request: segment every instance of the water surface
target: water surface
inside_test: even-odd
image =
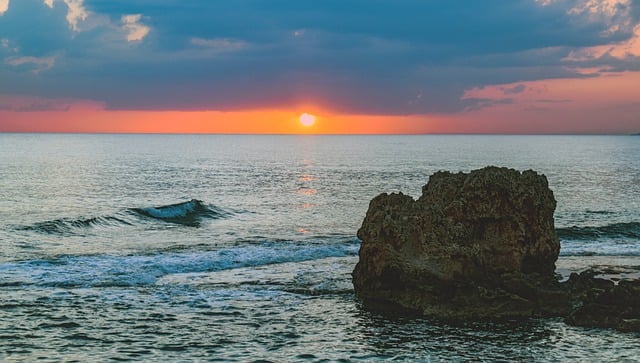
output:
[[[546,175],[558,201],[556,223],[562,242],[561,258],[573,263],[591,256],[602,263],[633,262],[640,253],[640,138],[628,136],[259,136],[167,135],[37,135],[1,134],[0,145],[0,360],[82,361],[101,360],[226,361],[377,361],[618,361],[640,359],[639,335],[570,327],[555,319],[501,324],[476,323],[455,324],[419,319],[395,319],[365,312],[354,297],[350,279],[360,242],[355,236],[371,199],[381,192],[401,192],[417,197],[431,174],[439,170],[466,171],[492,165],[535,170]]]

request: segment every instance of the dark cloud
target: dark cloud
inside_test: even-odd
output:
[[[546,104],[552,103],[550,104],[557,103],[569,103],[573,102],[573,100],[567,99],[536,99],[535,102],[540,103],[548,103]]]
[[[0,18],[0,33],[20,48],[20,56],[56,57],[55,67],[35,75],[6,63],[0,65],[0,93],[16,92],[45,97],[88,98],[105,102],[111,109],[215,109],[226,110],[267,107],[287,107],[300,103],[312,103],[344,112],[396,114],[449,113],[486,107],[489,100],[462,98],[466,89],[544,79],[587,77],[574,69],[594,67],[618,71],[640,69],[640,60],[634,57],[620,58],[609,56],[580,60],[567,60],[572,51],[588,47],[618,43],[630,39],[640,16],[640,2],[634,0],[611,16],[594,16],[588,13],[570,12],[580,1],[556,0],[545,6],[534,0],[443,0],[435,1],[413,0],[236,0],[232,1],[122,0],[85,0],[84,6],[92,15],[74,32],[66,21],[66,6],[59,0],[51,10],[39,0],[12,1],[10,11]],[[142,14],[140,22],[152,29],[141,42],[128,42],[120,20],[127,14]],[[503,90],[506,96],[525,91],[523,84]],[[0,49],[0,55],[6,58],[16,55]],[[493,102],[511,102],[507,98]]]
[[[70,104],[59,104],[49,101],[35,101],[30,103],[17,105],[12,103],[0,103],[0,111],[28,112],[56,111],[68,111],[70,108]]]
[[[505,95],[510,95],[522,93],[525,91],[526,91],[527,87],[523,84],[520,84],[513,87],[500,88]]]
[[[46,56],[56,52],[64,51],[69,45],[72,38],[72,32],[64,20],[66,15],[66,8],[59,3],[52,9],[43,4],[42,0],[20,0],[18,1],[11,1],[9,11],[4,15],[0,17],[0,38],[11,40],[11,45],[19,47],[20,52],[29,56]]]
[[[465,100],[467,104],[464,111],[473,111],[494,106],[498,105],[513,104],[515,103],[514,99],[508,98],[493,99],[483,98],[466,98]]]

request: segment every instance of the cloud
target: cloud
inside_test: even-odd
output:
[[[286,108],[301,104],[311,104],[342,112],[395,114],[454,113],[507,101],[530,91],[522,86],[538,80],[597,77],[607,73],[640,70],[640,3],[636,0],[502,0],[468,1],[434,0],[362,1],[358,0],[330,1],[241,0],[224,2],[163,0],[138,2],[127,0],[20,0],[0,20],[0,33],[21,51],[13,57],[56,58],[55,69],[46,73],[44,62],[37,81],[23,69],[37,70],[37,63],[0,64],[0,93],[14,90],[39,96],[87,97],[105,102],[110,109],[133,109],[232,110],[263,107]],[[493,86],[504,88],[490,103],[484,96],[468,97],[468,91]],[[30,21],[39,27],[25,27]]]
[[[190,39],[191,44],[202,47],[209,48],[222,51],[228,51],[239,50],[244,48],[248,45],[243,41],[225,38],[215,38],[211,39],[195,38]]]
[[[74,31],[80,31],[79,24],[81,21],[85,21],[90,14],[86,9],[84,4],[84,0],[57,0],[58,1],[62,1],[67,6],[67,10],[66,19],[70,27]],[[43,0],[44,5],[52,9],[54,8],[54,3],[56,0]]]
[[[30,104],[24,105],[17,105],[13,103],[0,103],[0,111],[28,112],[36,112],[59,111],[68,111],[71,107],[68,105],[59,105],[52,102],[35,102]]]
[[[540,103],[569,103],[574,101],[570,99],[569,99],[536,99],[535,102]]]
[[[129,15],[122,15],[121,21],[123,29],[127,34],[126,39],[130,42],[135,41],[139,41],[143,40],[145,36],[150,32],[150,28],[140,23],[142,16],[141,14],[133,14]]]
[[[0,0],[0,16],[1,16],[8,10],[9,4],[9,0]]]
[[[511,98],[501,98],[497,99],[485,98],[465,98],[468,104],[464,111],[468,112],[477,111],[482,109],[491,107],[499,105],[507,105],[514,104],[515,100]]]
[[[523,92],[526,90],[526,86],[524,84],[520,84],[512,87],[501,87],[502,92],[506,95],[518,94]]]
[[[84,6],[84,0],[63,0],[67,6],[68,10],[66,18],[71,28],[75,31],[79,31],[78,23],[85,20],[90,15],[87,11]],[[49,2],[53,3],[53,0],[45,0],[45,4]]]
[[[104,106],[99,103],[89,100],[58,98],[48,98],[21,96],[13,96],[0,94],[0,111],[27,112],[65,112],[72,109],[93,110],[102,110]]]
[[[21,50],[17,47],[13,46],[12,42],[7,38],[1,38],[0,41],[0,50],[3,49],[9,52],[14,54],[19,52]]]
[[[10,65],[15,67],[20,66],[25,66],[29,69],[31,73],[36,74],[36,75],[43,71],[51,69],[55,63],[55,57],[47,57],[41,58],[29,56],[23,57],[10,57],[4,60],[6,63]]]

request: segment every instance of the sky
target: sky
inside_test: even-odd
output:
[[[272,133],[552,133],[640,133],[640,0],[227,0],[0,0],[0,132]],[[302,113],[315,114],[315,125],[303,126],[298,119]]]

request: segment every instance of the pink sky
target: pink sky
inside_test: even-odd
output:
[[[0,132],[76,132],[137,133],[319,133],[323,134],[366,133],[550,133],[626,134],[640,132],[640,72],[626,72],[581,79],[560,79],[501,85],[468,90],[464,97],[482,98],[496,103],[476,110],[469,110],[453,114],[423,114],[403,116],[341,114],[311,106],[295,107],[290,110],[257,110],[224,112],[214,111],[121,111],[105,110],[100,103],[78,100],[43,99],[28,97],[0,97],[0,102],[23,105],[25,109],[39,104],[59,110],[49,111],[0,111]],[[317,123],[311,128],[302,127],[297,118],[304,112],[309,112],[317,116]],[[505,91],[516,88],[521,91],[510,95],[511,103],[499,103],[505,96]]]
[[[640,133],[640,3],[629,0],[514,0],[507,2],[469,2],[463,7],[444,0],[370,3],[365,12],[356,0],[346,0],[342,5],[306,0],[296,4],[265,4],[257,0],[225,5],[199,0],[190,3],[168,0],[172,10],[157,4],[118,3],[112,6],[80,0],[0,0],[0,132],[301,133],[336,134],[351,133],[592,133],[621,134]],[[298,120],[302,112],[316,115],[316,124],[304,128]]]

